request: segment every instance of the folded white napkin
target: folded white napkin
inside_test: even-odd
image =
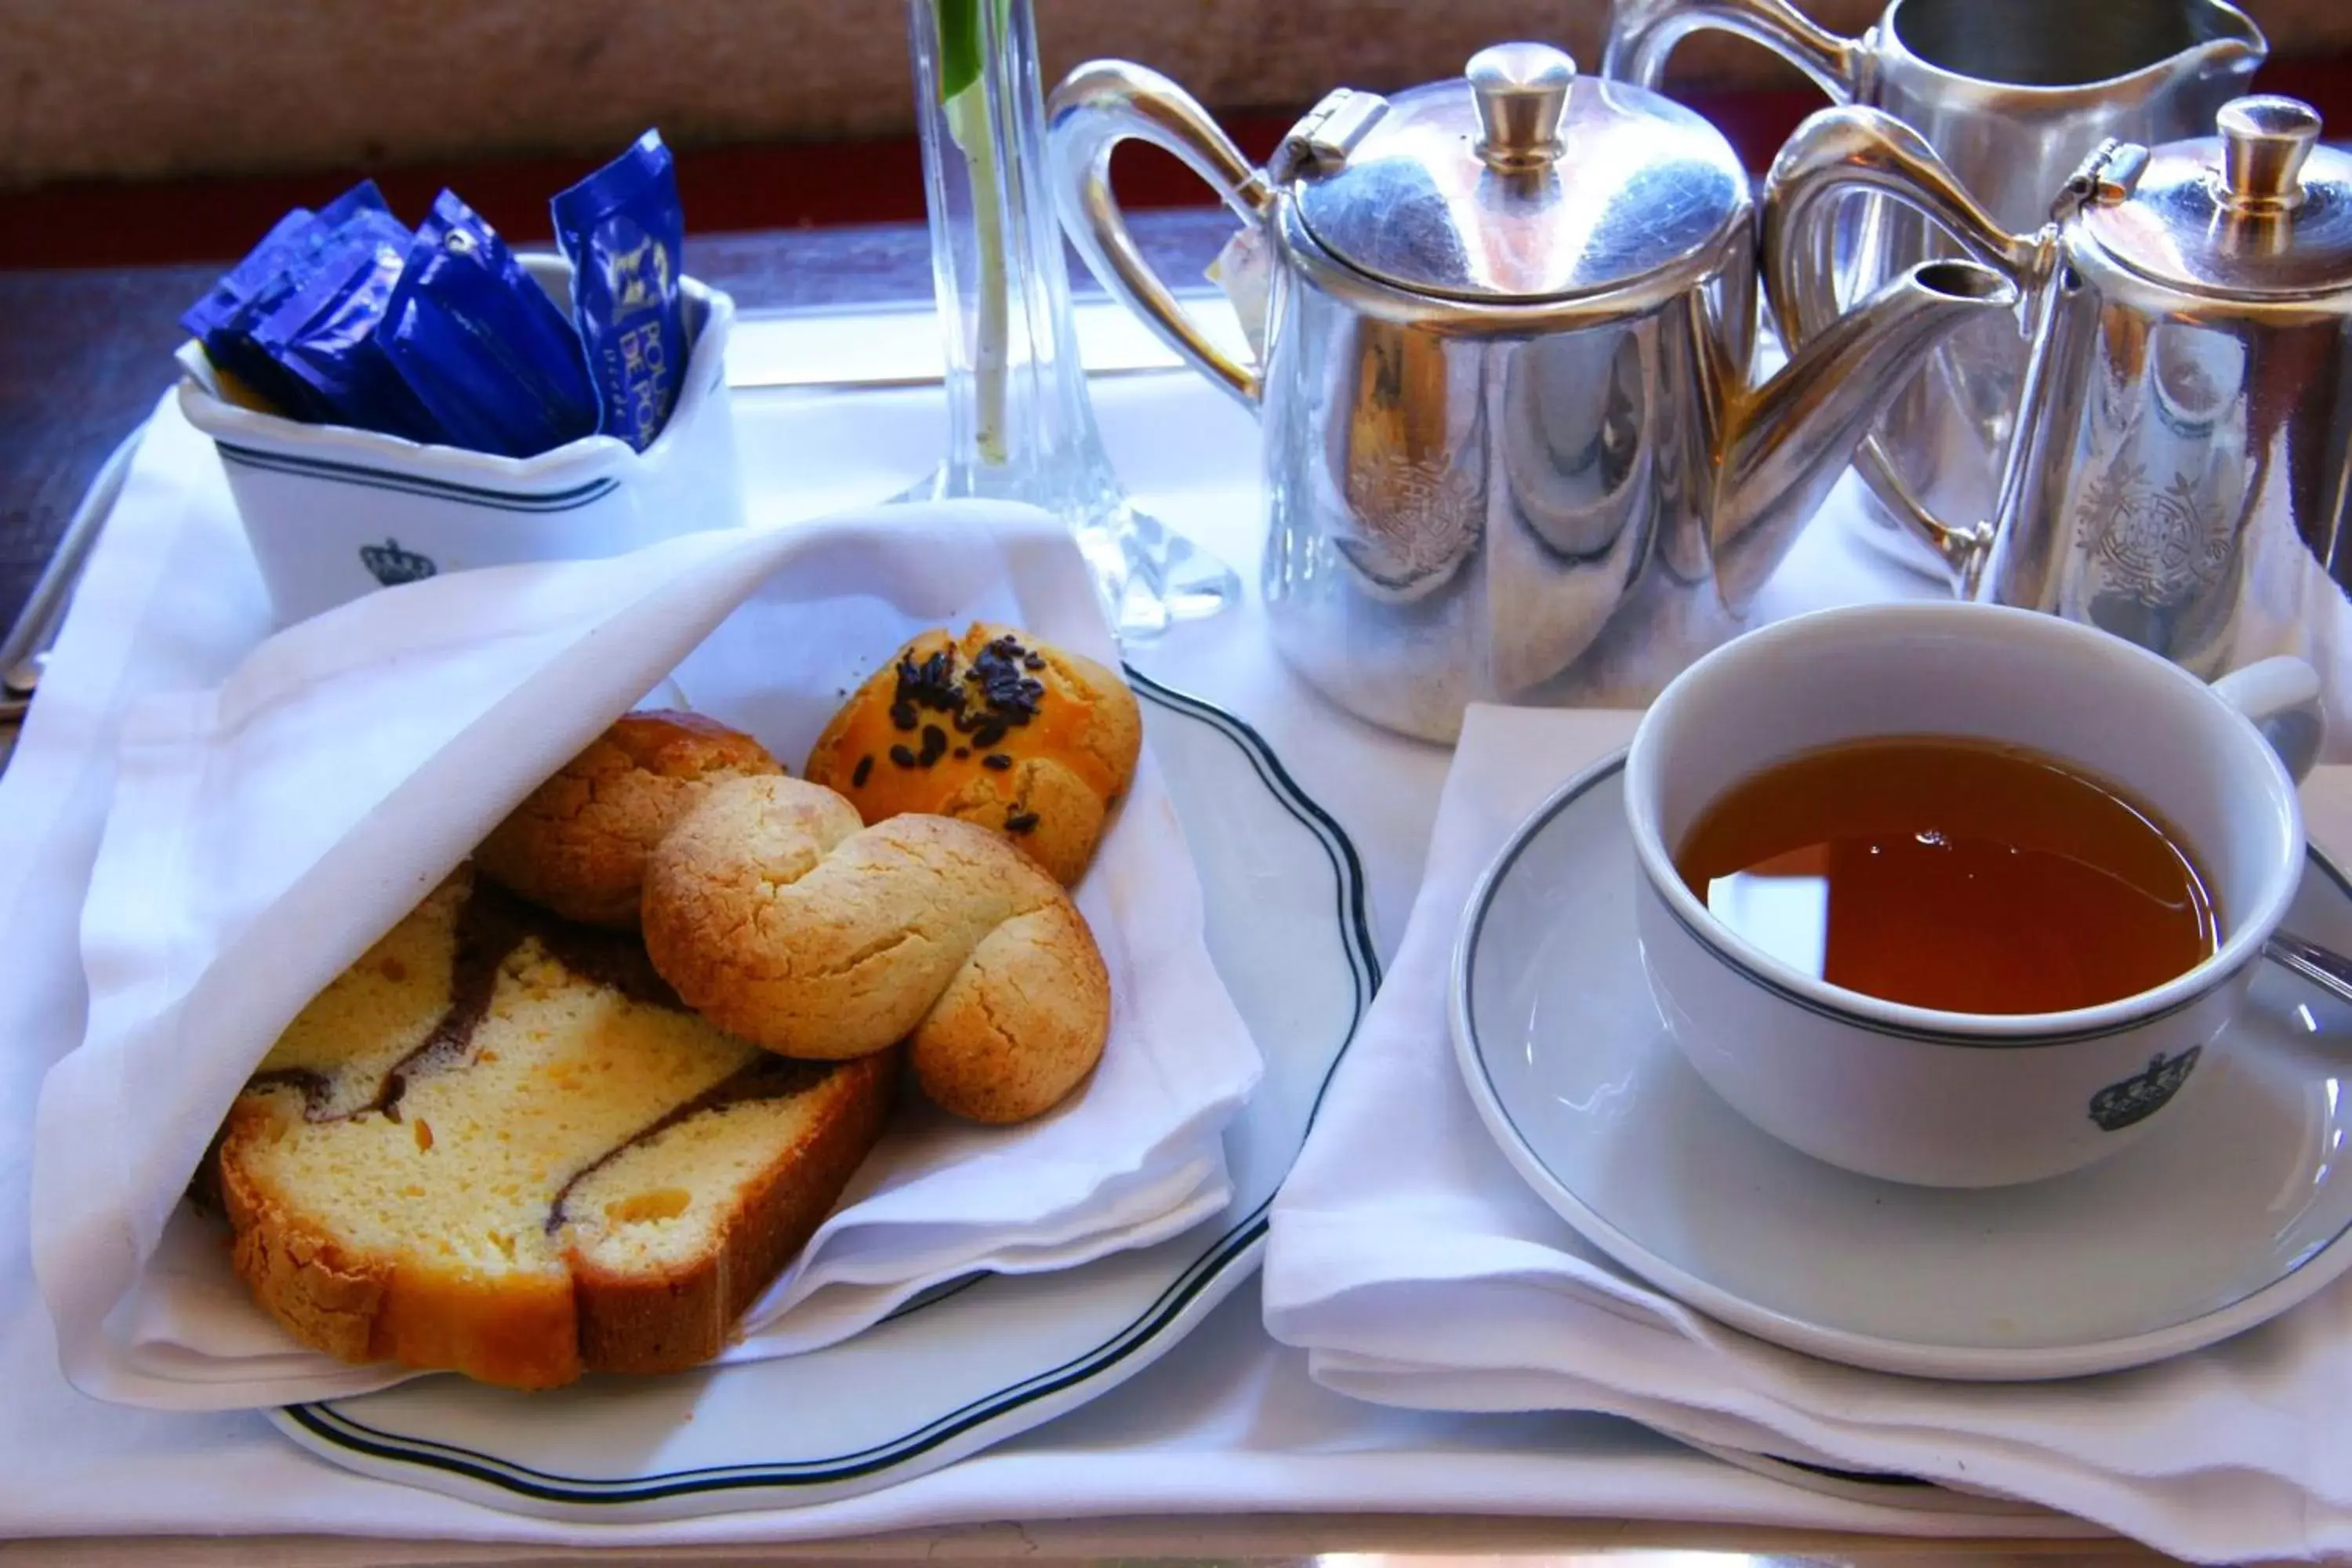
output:
[[[1681,1306],[1591,1249],[1525,1184],[1496,1147],[1460,1082],[1445,1022],[1450,951],[1473,884],[1516,826],[1559,783],[1631,738],[1635,715],[1479,708],[1472,711],[1443,795],[1422,889],[1392,970],[1325,1098],[1314,1131],[1275,1209],[1264,1284],[1267,1327],[1278,1339],[1309,1349],[1311,1374],[1338,1392],[1391,1405],[1453,1411],[1587,1410],[1626,1415],[1681,1436],[1859,1469],[1894,1470],[2039,1501],[2200,1561],[2352,1552],[2352,1280],[2338,1284],[2263,1328],[2175,1362],[2103,1377],[2035,1384],[1961,1384],[1840,1367],[1747,1337]],[[2352,772],[2323,768],[2304,791],[2315,842],[2352,847]]]
[[[396,1369],[346,1366],[298,1347],[252,1305],[228,1270],[222,1231],[181,1202],[187,1181],[241,1083],[294,1012],[418,901],[513,805],[621,712],[649,698],[746,728],[795,768],[839,700],[921,626],[1000,619],[1110,664],[1118,659],[1081,556],[1058,523],[1025,508],[972,505],[897,508],[776,531],[693,534],[615,561],[517,567],[437,578],[359,601],[270,638],[215,690],[148,701],[126,719],[115,792],[81,924],[90,1015],[83,1044],[47,1076],[35,1131],[34,1260],[70,1380],[97,1397],[171,1409],[234,1408],[352,1394],[399,1380]],[[854,1334],[925,1289],[977,1270],[1043,1271],[1157,1241],[1222,1209],[1230,1196],[1218,1132],[1257,1080],[1258,1055],[1206,954],[1199,889],[1174,813],[1149,758],[1077,895],[1113,979],[1113,1033],[1101,1067],[1068,1105],[1021,1128],[985,1129],[913,1110],[861,1169],[842,1206],[750,1315],[734,1359],[789,1353]]]

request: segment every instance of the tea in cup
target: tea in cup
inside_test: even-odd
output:
[[[2032,1181],[2089,1164],[2136,1142],[2190,1088],[2235,1014],[2302,875],[2305,844],[2294,780],[2318,751],[2317,678],[2299,660],[2268,660],[2209,687],[2166,660],[2098,631],[2029,612],[1962,605],[1895,605],[1823,612],[1754,632],[1692,666],[1645,714],[1627,759],[1625,800],[1641,880],[1638,917],[1644,966],[1668,1030],[1695,1068],[1732,1106],[1765,1131],[1830,1163],[1883,1179],[1962,1188]]]

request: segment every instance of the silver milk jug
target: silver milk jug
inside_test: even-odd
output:
[[[1654,88],[1676,43],[1696,29],[1726,29],[1768,46],[1801,68],[1836,100],[1879,107],[1917,131],[1979,205],[2004,229],[2031,230],[2045,219],[2051,194],[2104,138],[2154,143],[2207,132],[2221,104],[2242,92],[2267,48],[2252,20],[2224,0],[1895,0],[1859,38],[1825,32],[1785,0],[1616,0],[1602,74]],[[1990,515],[2026,349],[2017,331],[1990,320],[1955,333],[1893,401],[1856,463],[1876,502],[1865,539],[1914,567],[1949,575],[1967,549],[1966,535]],[[1851,202],[1839,246],[1843,273],[1861,289],[1927,256],[1957,253],[1916,216],[1888,201]]]
[[[1650,90],[1580,76],[1558,49],[1519,43],[1481,51],[1461,77],[1396,94],[1334,91],[1290,132],[1266,169],[1253,168],[1192,99],[1160,74],[1122,61],[1082,65],[1051,96],[1051,157],[1066,228],[1097,277],[1180,354],[1260,415],[1268,525],[1261,583],[1272,637],[1293,668],[1353,713],[1412,736],[1452,740],[1468,702],[1628,704],[1645,700],[1693,658],[1738,630],[1745,605],[1844,468],[1867,423],[1936,342],[1964,322],[2013,312],[2016,294],[1997,273],[1963,260],[1930,261],[1900,273],[1759,388],[1748,383],[1755,335],[1757,221],[1749,180],[1725,138],[1695,113]],[[1204,336],[1139,255],[1107,183],[1111,150],[1129,137],[1158,143],[1201,173],[1261,239],[1270,263],[1261,363],[1237,363]],[[1767,202],[1807,210],[1857,182],[1830,163],[1786,174]]]
[[[2276,653],[2299,653],[2326,672],[2352,652],[2345,594],[2352,566],[2352,153],[2319,145],[2320,117],[2292,98],[2236,99],[2216,114],[2217,133],[2157,146],[2105,142],[2059,189],[2050,220],[2030,232],[2010,233],[1971,202],[1916,136],[1867,110],[1823,110],[1799,133],[1935,214],[1972,253],[2006,272],[2026,296],[2029,346],[2012,444],[1990,520],[1958,556],[1967,589],[1979,598],[2056,614],[2116,633],[2210,679]],[[1769,289],[1794,342],[1840,328],[1816,243],[1786,246]]]

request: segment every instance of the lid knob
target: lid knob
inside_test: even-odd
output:
[[[2231,205],[2247,211],[2276,211],[2293,207],[2302,202],[2301,171],[2322,130],[2322,119],[2309,105],[2286,96],[2263,95],[2234,99],[2220,110],[2216,121],[2223,143],[2223,172]]]
[[[1484,161],[1497,170],[1523,171],[1545,166],[1559,153],[1558,131],[1577,66],[1567,53],[1547,45],[1521,42],[1492,46],[1473,55],[1465,68],[1480,132],[1477,152]]]

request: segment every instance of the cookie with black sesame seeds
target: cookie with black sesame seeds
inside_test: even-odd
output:
[[[1116,805],[1131,785],[1141,743],[1141,715],[1133,694],[1114,671],[1009,626],[975,622],[959,636],[947,627],[926,631],[905,645],[841,707],[814,746],[803,776],[843,793],[869,825],[906,813],[942,815],[971,822],[1006,836],[1065,884],[1075,884],[1090,862]]]

